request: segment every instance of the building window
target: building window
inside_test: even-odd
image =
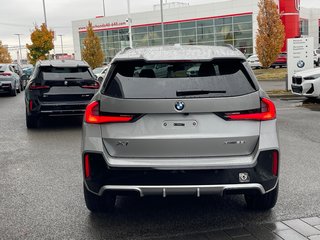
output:
[[[170,45],[176,44],[178,43],[186,45],[221,45],[232,44],[244,53],[248,55],[253,54],[252,15],[245,15],[243,16],[227,17],[193,21],[188,21],[177,23],[168,23],[164,25],[164,38],[165,44]],[[106,55],[106,61],[110,61],[116,54],[119,51],[125,47],[129,46],[129,41],[128,28],[123,28],[118,30],[107,30],[99,32],[99,36]],[[162,45],[162,37],[161,24],[157,24],[144,27],[133,27],[132,29],[133,47],[150,46]],[[83,40],[88,33],[79,33],[81,50],[83,47]],[[319,26],[319,33],[320,31],[320,24]]]
[[[308,19],[300,19],[300,32],[301,36],[307,36],[309,35],[308,24]]]

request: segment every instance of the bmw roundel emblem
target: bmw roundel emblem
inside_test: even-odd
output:
[[[297,63],[297,65],[299,68],[303,68],[305,66],[305,62],[303,60],[299,60]]]
[[[175,108],[177,111],[182,111],[183,110],[185,106],[184,102],[180,101],[178,101],[177,103],[176,101]]]

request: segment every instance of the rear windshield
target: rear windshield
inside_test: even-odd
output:
[[[141,61],[120,62],[116,64],[111,78],[103,91],[106,95],[117,98],[137,99],[144,98],[166,99],[169,98],[199,98],[226,97],[244,95],[256,91],[255,87],[242,62],[238,60],[217,60],[210,62],[168,62],[148,63]]]
[[[84,80],[92,79],[92,76],[90,72],[88,67],[60,67],[46,66],[44,67],[40,67],[40,69],[39,78],[43,80],[59,80],[86,79]]]

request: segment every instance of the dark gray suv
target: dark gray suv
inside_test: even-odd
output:
[[[82,61],[66,60],[46,60],[44,61],[39,61],[36,65],[33,73],[28,82],[25,93],[26,113],[26,124],[28,128],[36,128],[38,125],[38,120],[44,116],[74,116],[83,115],[86,107],[95,93],[99,90],[100,85],[96,80],[88,64]]]
[[[86,109],[83,126],[82,151],[84,186],[84,194],[87,207],[92,211],[104,211],[113,207],[117,195],[134,193],[141,197],[151,195],[158,195],[164,197],[180,194],[199,196],[211,194],[244,194],[248,207],[255,209],[270,209],[276,204],[278,191],[279,146],[276,123],[276,110],[274,104],[260,87],[243,54],[232,47],[194,46],[178,46],[171,46],[129,49],[120,52],[113,60],[102,86]]]

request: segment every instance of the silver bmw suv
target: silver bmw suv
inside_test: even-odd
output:
[[[276,204],[278,192],[279,146],[276,123],[276,107],[261,88],[247,63],[244,54],[230,46],[223,47],[205,46],[170,46],[127,49],[119,53],[113,60],[99,92],[95,95],[86,109],[83,125],[82,155],[85,201],[88,209],[94,212],[108,210],[115,206],[116,195],[135,194],[139,196],[157,195],[164,197],[175,195],[192,195],[196,197],[213,194],[244,194],[248,208],[262,210],[271,209]]]

